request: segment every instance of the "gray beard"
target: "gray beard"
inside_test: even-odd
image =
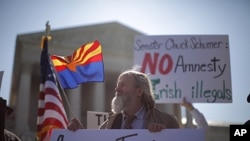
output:
[[[112,109],[111,109],[113,113],[118,114],[116,113],[121,113],[123,111],[124,107],[124,103],[122,99],[122,96],[116,96],[112,99],[111,106]]]

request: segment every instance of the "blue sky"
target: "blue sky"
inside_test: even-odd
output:
[[[250,43],[249,36],[250,38],[250,1],[246,0],[191,0],[187,1],[175,0],[128,0],[124,1],[116,0],[111,0],[107,1],[97,0],[53,1],[45,0],[40,2],[31,0],[13,1],[2,0],[0,3],[0,33],[1,37],[0,56],[0,71],[4,71],[3,81],[1,87],[0,96],[8,100],[10,91],[16,37],[20,34],[44,31],[46,22],[49,20],[52,30],[66,28],[116,21],[148,35],[167,35],[208,34],[213,35],[218,34],[229,35],[231,67],[233,103],[227,104],[223,104],[219,103],[215,104],[194,104],[205,116],[210,121],[214,121],[232,123],[243,123],[250,118],[250,111],[249,113],[250,104],[246,102],[246,98],[250,91],[250,65],[249,61]]]

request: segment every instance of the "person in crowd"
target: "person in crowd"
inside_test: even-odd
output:
[[[197,125],[197,129],[201,129],[202,128],[206,130],[208,130],[209,127],[206,119],[202,113],[196,108],[193,105],[193,104],[186,101],[185,97],[183,98],[183,102],[180,104],[186,108],[194,119]]]
[[[0,122],[2,123],[5,124],[5,120],[8,116],[12,114],[14,110],[11,107],[7,106],[6,106],[5,102],[6,104],[6,100],[2,98],[0,98],[1,102],[1,111],[5,111],[3,112],[6,113],[0,116],[5,116],[0,118],[2,119],[0,120],[4,120]],[[3,134],[4,141],[21,141],[21,140],[16,134],[9,130],[4,128],[3,130],[4,136]],[[2,126],[5,127],[4,125]],[[2,130],[2,127],[1,128]]]
[[[248,120],[243,124],[246,125],[250,125],[250,119]],[[250,93],[247,97],[247,102],[250,103]]]
[[[163,129],[167,129],[180,128],[176,117],[168,113],[163,112],[156,109],[154,100],[153,95],[151,80],[149,79],[148,75],[135,70],[136,69],[130,69],[120,74],[118,78],[117,83],[115,90],[115,95],[111,103],[111,109],[112,113],[105,122],[101,124],[100,129],[147,129],[151,132],[159,132]],[[81,123],[74,117],[67,129],[74,131],[82,127]]]

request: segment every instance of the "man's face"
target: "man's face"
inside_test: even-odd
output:
[[[112,106],[113,112],[120,112],[121,110],[125,110],[127,106],[132,105],[136,98],[137,98],[136,93],[136,89],[133,76],[129,75],[123,75],[118,78],[118,80],[117,85],[115,89],[115,96],[112,101]]]
[[[136,89],[135,86],[135,84],[133,76],[129,75],[123,75],[119,77],[118,80],[117,85],[115,89],[116,94],[117,96],[130,97],[130,98],[134,96],[136,94],[134,94]]]

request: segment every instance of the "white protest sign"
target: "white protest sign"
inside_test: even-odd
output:
[[[87,111],[87,129],[98,129],[102,122],[103,123],[108,117],[108,113],[106,112],[101,112],[91,111]]]
[[[185,35],[163,36],[140,36],[135,36],[134,49],[134,65],[137,65],[141,66],[140,71],[149,74],[153,85],[155,99],[157,103],[180,103],[184,96],[190,102],[213,103],[228,103],[232,102],[231,74],[230,65],[229,46],[228,35]]]
[[[160,132],[152,133],[150,132],[146,129],[139,129],[135,130],[135,129],[130,130],[114,129],[108,130],[84,129],[78,130],[75,132],[63,129],[53,129],[50,141],[204,141],[205,139],[205,133],[203,129],[167,129],[163,130]]]

